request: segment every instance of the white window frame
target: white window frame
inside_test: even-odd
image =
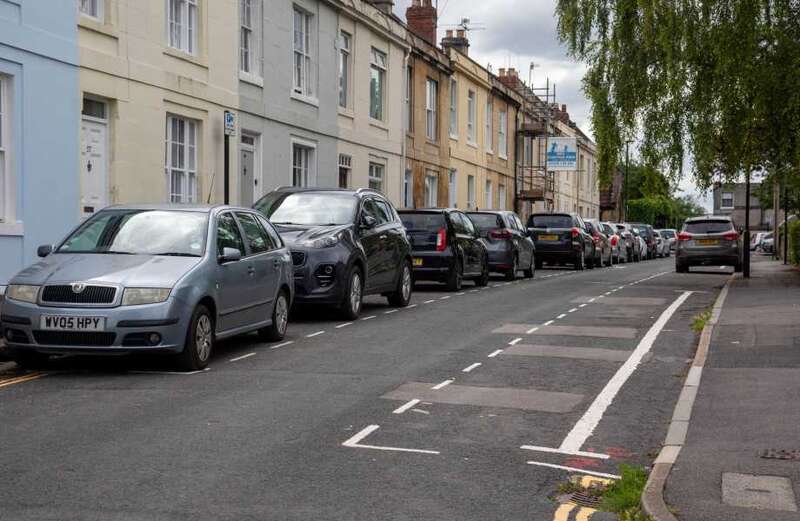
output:
[[[502,159],[508,159],[507,121],[507,111],[502,109],[499,113],[498,140],[498,156]]]
[[[240,0],[240,72],[246,75],[258,78],[263,78],[263,62],[261,58],[263,17],[263,0]]]
[[[485,113],[485,130],[484,134],[485,148],[487,153],[493,153],[493,103],[491,97],[487,98]]]
[[[449,207],[453,208],[457,207],[457,169],[450,169],[449,174],[448,201]]]
[[[729,210],[734,209],[735,205],[735,196],[733,191],[722,191],[720,199],[720,209]],[[725,205],[726,195],[730,195],[730,205]]]
[[[475,146],[477,145],[476,140],[476,107],[477,103],[476,96],[476,92],[472,90],[468,90],[467,109],[467,143]]]
[[[426,138],[434,142],[438,142],[439,138],[438,127],[438,82],[430,78],[426,78]]]
[[[410,169],[406,169],[404,173],[403,184],[403,206],[406,208],[413,208],[414,205],[413,200],[413,171]]]
[[[340,153],[338,163],[338,176],[337,183],[340,188],[349,188],[352,182],[352,155]],[[346,181],[345,186],[341,186],[341,175],[343,170],[347,171],[346,172]]]
[[[290,152],[290,178],[292,186],[306,187],[315,186],[316,181],[317,161],[317,144],[314,142],[297,138],[292,138]],[[298,148],[306,151],[305,163],[298,166],[295,165],[295,149]],[[299,173],[301,177],[301,184],[296,183],[297,168],[300,169]]]
[[[81,15],[100,21],[103,21],[103,8],[104,0],[78,0],[78,10]]]
[[[189,204],[198,202],[198,155],[197,151],[199,144],[199,121],[172,114],[168,114],[166,120],[166,138],[165,171],[167,179],[167,189],[168,201],[172,203]],[[182,180],[180,189],[176,188],[174,181],[176,175],[181,176]],[[183,125],[183,137],[175,134],[175,130],[179,130]]]
[[[386,164],[374,161],[369,161],[368,180],[368,184],[369,188],[378,191],[383,192],[383,188],[386,177]]]
[[[467,210],[474,210],[476,207],[476,200],[475,179],[475,175],[467,175]]]
[[[491,180],[486,180],[485,183],[485,202],[484,200],[485,208],[483,209],[489,210],[494,208],[493,191],[493,184]]]
[[[386,81],[388,66],[388,57],[386,53],[376,48],[372,47],[370,53],[370,62],[369,113],[371,119],[379,121],[385,121],[386,111]],[[373,72],[377,73],[379,80],[379,94],[380,96],[379,105],[376,105],[373,96],[375,93],[372,87],[372,82]],[[378,106],[379,114],[374,114],[372,108]]]
[[[14,145],[11,134],[11,93],[11,77],[0,74],[0,224],[15,221],[14,210],[15,194],[14,185],[14,179],[12,171],[12,160]]]
[[[454,78],[450,78],[450,113],[449,134],[451,138],[458,139],[458,81]]]
[[[432,170],[426,170],[425,177],[424,191],[425,203],[425,207],[432,208],[438,207],[438,173]]]
[[[339,107],[346,109],[350,107],[350,92],[349,94],[351,79],[352,55],[352,43],[353,39],[352,34],[344,30],[339,30],[338,77],[338,87]]]
[[[191,55],[196,55],[198,46],[199,18],[199,0],[165,0],[166,9],[167,31],[167,42],[168,46]]]
[[[506,210],[506,200],[507,196],[506,189],[506,185],[501,183],[498,186],[498,210]]]
[[[308,98],[314,97],[313,58],[313,41],[312,37],[314,26],[314,18],[313,14],[294,4],[292,14],[292,73],[293,77],[292,92],[296,95]]]

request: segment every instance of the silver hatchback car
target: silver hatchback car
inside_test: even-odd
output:
[[[676,272],[688,272],[690,266],[705,265],[722,265],[733,266],[736,272],[740,272],[742,268],[742,240],[731,219],[725,216],[708,216],[687,219],[677,236],[676,259]]]
[[[189,371],[202,369],[208,365],[215,340],[257,330],[264,339],[275,341],[284,338],[294,291],[291,255],[268,220],[253,210],[223,206],[112,206],[79,225],[60,245],[39,247],[39,256],[44,258],[13,277],[8,286],[0,322],[11,356],[20,365],[30,367],[40,365],[52,354],[126,354],[138,352],[161,352],[175,355],[179,368]]]

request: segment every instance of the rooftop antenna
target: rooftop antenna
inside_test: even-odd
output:
[[[534,69],[538,67],[541,67],[541,64],[530,62],[529,71],[529,82],[528,82],[530,87],[533,87],[533,77]]]
[[[455,24],[442,24],[441,27],[452,27],[461,29],[467,32],[477,31],[482,30],[486,30],[485,24],[480,22],[472,22],[470,18],[463,17],[465,18],[461,18],[460,22]]]

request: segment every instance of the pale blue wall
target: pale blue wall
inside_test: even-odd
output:
[[[36,249],[38,245],[56,242],[78,222],[80,190],[79,170],[79,114],[80,106],[78,77],[77,0],[0,0],[0,74],[12,76],[11,120],[12,124],[13,168],[16,179],[16,215],[21,233],[10,231],[11,226],[0,224],[0,286],[5,285],[13,274],[36,259]]]

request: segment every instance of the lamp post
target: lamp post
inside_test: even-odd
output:
[[[749,246],[750,242],[750,181],[751,176],[749,168],[746,173],[745,186],[746,193],[745,196],[745,225],[743,245],[743,278],[750,278],[750,250]]]

